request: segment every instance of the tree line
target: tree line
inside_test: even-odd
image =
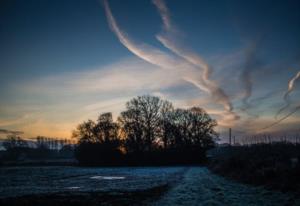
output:
[[[42,136],[38,136],[34,139],[30,140],[26,140],[21,137],[17,135],[8,135],[6,139],[3,140],[2,145],[5,150],[1,152],[0,158],[0,162],[13,161],[37,160],[48,159],[71,158],[75,157],[74,156],[75,141],[70,139],[62,139],[46,137]]]
[[[122,112],[117,119],[117,121],[113,121],[112,114],[109,112],[101,114],[96,121],[88,120],[78,125],[72,136],[78,139],[78,145],[75,151],[75,156],[81,164],[98,165],[122,164],[127,165],[133,164],[137,165],[152,164],[182,164],[201,163],[205,158],[205,152],[215,145],[215,140],[218,136],[214,129],[217,124],[202,108],[194,107],[187,109],[174,108],[171,102],[163,100],[158,97],[145,95],[134,98],[126,103],[126,110]]]
[[[2,146],[3,146],[5,150],[9,150],[19,148],[36,148],[54,150],[59,150],[66,146],[76,144],[76,141],[75,141],[71,139],[62,139],[49,137],[41,136],[37,136],[34,140],[34,138],[30,141],[26,140],[21,137],[17,135],[8,135],[7,138],[3,140]]]

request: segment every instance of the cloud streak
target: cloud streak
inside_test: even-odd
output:
[[[232,123],[240,117],[233,112],[233,107],[229,98],[221,88],[209,78],[211,70],[208,64],[198,55],[187,50],[186,51],[180,50],[178,46],[168,39],[158,35],[157,38],[167,48],[177,55],[177,57],[175,57],[149,45],[143,44],[139,45],[135,43],[120,29],[115,20],[110,9],[108,2],[105,0],[103,2],[106,15],[111,29],[116,35],[121,43],[129,50],[136,55],[144,60],[156,65],[164,69],[172,69],[172,71],[177,73],[184,80],[192,84],[201,90],[209,94],[216,103],[223,105],[225,112],[221,113],[220,116],[227,121]],[[165,30],[171,33],[176,33],[176,30],[171,21],[168,9],[164,3],[160,1],[154,1],[154,3],[158,8],[161,13]],[[200,74],[198,73],[200,68]]]
[[[0,117],[0,126],[9,126],[19,124],[23,122],[27,119],[28,119],[29,115],[24,115],[24,116],[14,119],[1,119]]]
[[[288,83],[288,89],[285,93],[283,99],[285,100],[286,104],[284,107],[280,108],[275,117],[277,120],[273,123],[261,129],[261,130],[265,130],[277,125],[291,116],[295,113],[300,109],[300,105],[299,104],[290,111],[290,112],[279,119],[278,119],[277,118],[279,114],[289,107],[291,103],[289,99],[289,95],[294,89],[295,83],[300,77],[300,70]]]
[[[294,89],[295,82],[300,78],[300,70],[288,83],[288,89],[285,93],[283,97],[284,101],[285,101],[285,105],[279,109],[275,117],[277,119],[280,114],[281,113],[290,106],[291,103],[289,97],[290,94]]]
[[[245,65],[240,76],[240,80],[244,88],[244,94],[242,99],[243,105],[244,105],[243,110],[247,110],[250,106],[249,102],[249,98],[250,98],[252,94],[253,84],[252,74],[253,70],[254,69],[258,66],[258,62],[256,57],[257,43],[256,43],[252,45],[251,45],[246,52],[246,58]]]
[[[0,134],[13,135],[19,135],[24,133],[21,131],[16,131],[4,129],[0,129]]]
[[[234,113],[232,105],[228,97],[222,89],[209,79],[210,72],[209,65],[204,62],[200,57],[195,54],[181,51],[175,52],[177,48],[173,48],[171,44],[167,44],[163,45],[168,48],[175,53],[177,57],[169,54],[146,44],[137,44],[127,36],[127,34],[120,29],[112,13],[107,0],[103,0],[103,4],[110,28],[115,34],[118,38],[121,43],[130,51],[137,56],[146,61],[153,64],[158,66],[163,69],[171,70],[176,73],[180,76],[182,76],[182,79],[192,84],[201,90],[206,92],[210,94],[216,102],[223,105],[226,111],[225,115],[226,114],[230,114],[226,117],[233,121],[240,117]],[[159,7],[163,13],[163,17],[164,27],[169,30],[173,30],[174,28],[169,17],[167,7],[163,4],[159,4]],[[199,67],[203,70],[203,75],[199,75]],[[158,39],[162,41],[162,39]]]
[[[127,49],[140,58],[163,69],[172,70],[172,73],[183,77],[183,79],[190,83],[197,82],[197,88],[200,84],[202,90],[207,91],[206,87],[201,79],[197,75],[198,71],[192,64],[184,60],[173,55],[171,55],[156,48],[147,44],[138,44],[129,38],[127,34],[120,29],[112,13],[107,0],[103,0],[103,4],[108,22],[111,29],[115,34],[119,40]],[[169,20],[165,19],[166,22]],[[170,23],[166,23],[168,25]],[[168,27],[171,25],[167,26]]]
[[[131,58],[127,58],[113,64],[89,69],[83,72],[76,72],[50,76],[33,81],[26,84],[22,85],[22,90],[25,92],[29,92],[35,94],[42,94],[46,92],[55,95],[63,95],[67,94],[72,95],[76,94],[79,95],[83,93],[87,94],[92,93],[99,92],[103,95],[121,95],[126,93],[139,92],[143,90],[153,91],[162,88],[167,88],[180,85],[186,83],[175,73],[171,73],[167,70],[163,70],[159,67],[141,60],[135,57]],[[166,80],[165,76],[169,76]]]
[[[212,72],[212,68],[204,61],[204,59],[194,52],[181,44],[178,41],[177,35],[178,31],[173,24],[170,17],[170,12],[167,7],[163,0],[153,0],[154,5],[156,6],[162,19],[163,23],[163,33],[156,36],[159,41],[167,48],[190,63],[194,65],[201,70],[200,76],[201,80],[201,83],[193,81],[192,79],[185,79],[190,82],[191,82],[196,86],[210,94],[216,102],[222,105],[233,121],[240,117],[233,112],[233,106],[228,96],[215,82],[210,79],[210,76]]]
[[[166,53],[149,45],[145,44],[137,44],[127,36],[127,34],[120,29],[112,13],[108,3],[107,0],[103,0],[103,3],[106,15],[109,25],[111,29],[115,34],[118,38],[121,43],[130,51],[137,56],[146,61],[153,64],[165,69],[174,69],[179,68],[182,66],[182,62],[177,60],[177,59]]]
[[[23,131],[27,137],[38,135],[47,135],[61,137],[61,138],[70,136],[70,133],[77,123],[89,118],[95,118],[99,113],[104,112],[111,111],[115,118],[125,107],[125,102],[137,95],[141,95],[145,93],[153,93],[158,91],[171,90],[175,88],[188,85],[180,76],[167,70],[146,62],[136,57],[124,58],[118,62],[93,68],[87,68],[83,71],[79,72],[69,72],[51,75],[30,81],[16,84],[16,96],[18,96],[18,104],[13,104],[0,107],[6,111],[9,111],[10,115],[16,116],[26,111],[26,115],[22,116],[18,118],[0,119],[0,126]]]

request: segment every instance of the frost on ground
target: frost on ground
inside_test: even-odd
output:
[[[69,167],[9,167],[5,168],[0,168],[0,198],[11,197],[15,197],[34,194],[44,194],[64,192],[109,192],[145,190],[175,182],[180,179],[180,177],[184,172],[185,168],[181,167],[140,167],[103,168],[91,168]]]
[[[156,197],[161,199],[154,198],[156,202],[148,201],[155,206],[176,205],[198,206],[207,205],[227,205],[248,206],[246,205],[265,206],[300,205],[300,200],[289,194],[284,194],[280,192],[269,191],[259,187],[255,187],[237,183],[213,174],[205,167],[154,167],[94,168],[66,167],[11,167],[9,168],[0,168],[0,199],[11,197],[17,199],[11,199],[18,201],[18,197],[28,195],[26,201],[36,201],[40,200],[46,202],[50,199],[53,202],[61,201],[63,206],[72,196],[77,206],[77,200],[86,203],[84,199],[91,202],[102,200],[106,198],[106,203],[117,199],[124,203],[124,199],[131,204],[133,200],[138,205],[142,205],[144,199]],[[153,188],[165,188],[166,184],[170,190],[160,189],[156,189],[153,196]],[[9,201],[7,205],[11,205]]]
[[[172,205],[185,205],[192,206],[217,205],[244,206],[248,205],[259,206],[267,206],[300,205],[300,200],[295,200],[296,197],[290,194],[284,194],[280,192],[269,191],[262,188],[245,185],[227,180],[222,177],[212,174],[206,167],[193,167],[188,170],[181,181],[164,195],[159,201],[154,203],[155,206]]]

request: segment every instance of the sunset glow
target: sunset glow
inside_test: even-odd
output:
[[[7,1],[0,4],[0,52],[1,58],[0,93],[0,137],[4,138],[11,132],[20,131],[25,139],[40,135],[62,138],[71,138],[72,132],[80,122],[89,119],[96,119],[100,113],[112,112],[115,120],[124,108],[127,101],[136,96],[148,94],[172,101],[176,107],[185,108],[196,106],[203,108],[218,122],[217,130],[222,138],[227,136],[228,128],[232,128],[237,137],[247,135],[268,133],[289,134],[299,133],[300,115],[300,49],[300,13],[299,4],[292,1],[277,2],[269,1],[229,1],[229,3],[210,1],[181,1],[161,0],[129,1],[125,3],[116,0],[92,1],[65,1]]]

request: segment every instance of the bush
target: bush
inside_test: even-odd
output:
[[[291,191],[300,192],[300,166],[299,162],[300,154],[300,145],[297,145],[289,143],[274,143],[270,144],[262,144],[247,146],[229,147],[225,148],[226,152],[221,155],[215,155],[210,162],[209,167],[217,173],[237,180],[245,183],[257,185],[263,185],[269,188],[282,190],[283,191]],[[298,162],[292,162],[292,159],[298,159]]]

